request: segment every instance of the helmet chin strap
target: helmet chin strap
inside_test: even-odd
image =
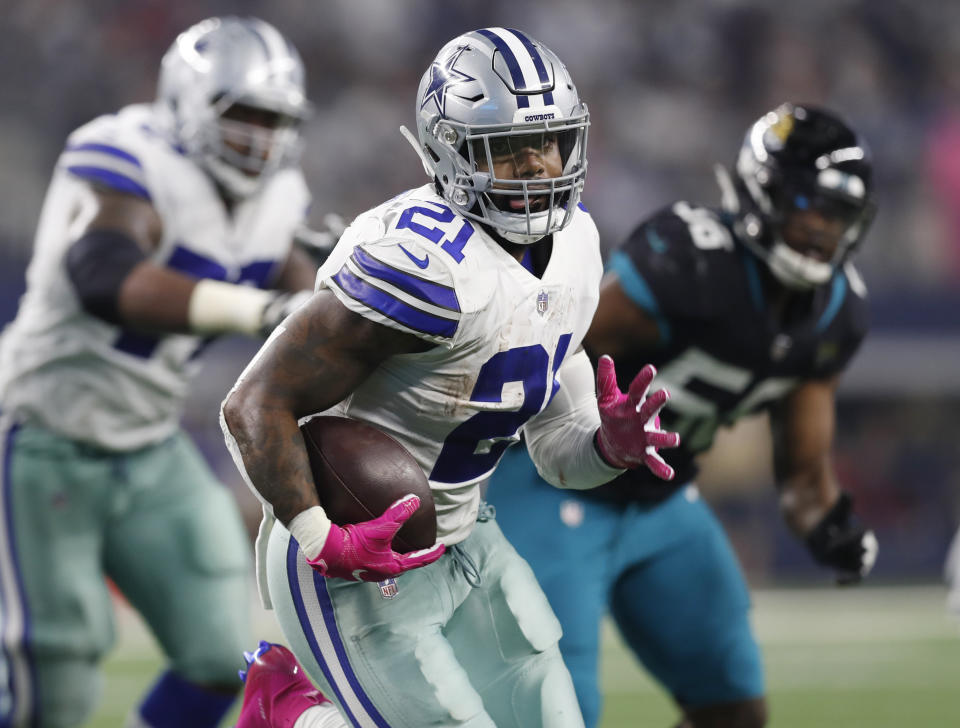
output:
[[[792,249],[783,241],[778,239],[768,248],[762,245],[754,238],[744,232],[742,222],[737,222],[737,237],[750,251],[764,262],[777,281],[790,289],[803,291],[812,289],[828,282],[834,274],[835,265],[812,259]]]

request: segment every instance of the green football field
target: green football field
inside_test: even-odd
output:
[[[855,589],[793,589],[759,590],[755,593],[755,623],[766,659],[771,707],[771,725],[780,728],[948,728],[960,726],[960,624],[944,612],[945,591],[939,587],[866,587]],[[643,673],[609,627],[604,634],[603,682],[607,697],[602,728],[633,728],[644,726],[667,728],[675,722],[676,712],[669,700]],[[120,642],[105,666],[106,680],[99,710],[87,725],[98,728],[116,728],[161,665],[156,647],[138,619],[121,607],[119,614]],[[258,635],[279,640],[278,632],[269,613],[257,612]]]

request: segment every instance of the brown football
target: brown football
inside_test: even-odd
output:
[[[306,444],[315,485],[320,502],[332,522],[341,526],[370,520],[379,516],[395,501],[411,493],[420,497],[420,507],[403,526],[393,540],[393,550],[403,553],[433,546],[436,540],[436,516],[434,500],[427,478],[410,453],[396,440],[372,426],[356,420],[331,416],[317,416],[303,424],[300,429]]]

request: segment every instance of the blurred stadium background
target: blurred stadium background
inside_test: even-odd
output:
[[[442,43],[462,31],[496,24],[526,29],[563,57],[592,113],[586,203],[594,214],[607,250],[620,241],[639,217],[678,197],[709,205],[719,200],[710,170],[714,162],[731,163],[747,123],[785,99],[819,103],[838,111],[869,139],[877,162],[879,214],[857,260],[871,293],[873,329],[841,388],[836,466],[881,541],[880,557],[870,585],[855,591],[831,589],[778,519],[765,425],[756,419],[721,438],[702,486],[730,532],[757,596],[757,625],[768,659],[775,726],[960,726],[960,633],[944,612],[943,561],[960,513],[960,72],[960,5],[952,0],[808,0],[802,3],[765,3],[752,0],[526,0],[273,0],[196,0],[184,4],[155,0],[4,0],[0,67],[0,325],[14,316],[45,186],[66,134],[81,123],[130,102],[152,99],[160,56],[179,31],[206,15],[259,14],[291,37],[304,55],[317,116],[307,127],[306,173],[314,195],[313,224],[330,211],[349,217],[423,180],[420,164],[396,130],[413,120],[413,98],[420,75]],[[211,347],[185,422],[254,525],[258,512],[225,451],[217,423],[217,405],[255,346],[232,339]],[[674,710],[638,671],[611,633],[603,674],[610,696],[605,726],[668,725]],[[135,618],[123,617],[118,651],[109,663],[104,706],[92,726],[117,725],[160,658]],[[269,616],[261,615],[261,629],[273,630]]]

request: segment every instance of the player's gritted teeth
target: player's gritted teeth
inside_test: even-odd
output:
[[[491,200],[498,209],[506,211],[535,213],[547,210],[550,205],[550,194],[543,194],[549,191],[549,183],[534,183],[528,185],[526,195],[515,185],[499,187],[495,184],[491,196]]]

